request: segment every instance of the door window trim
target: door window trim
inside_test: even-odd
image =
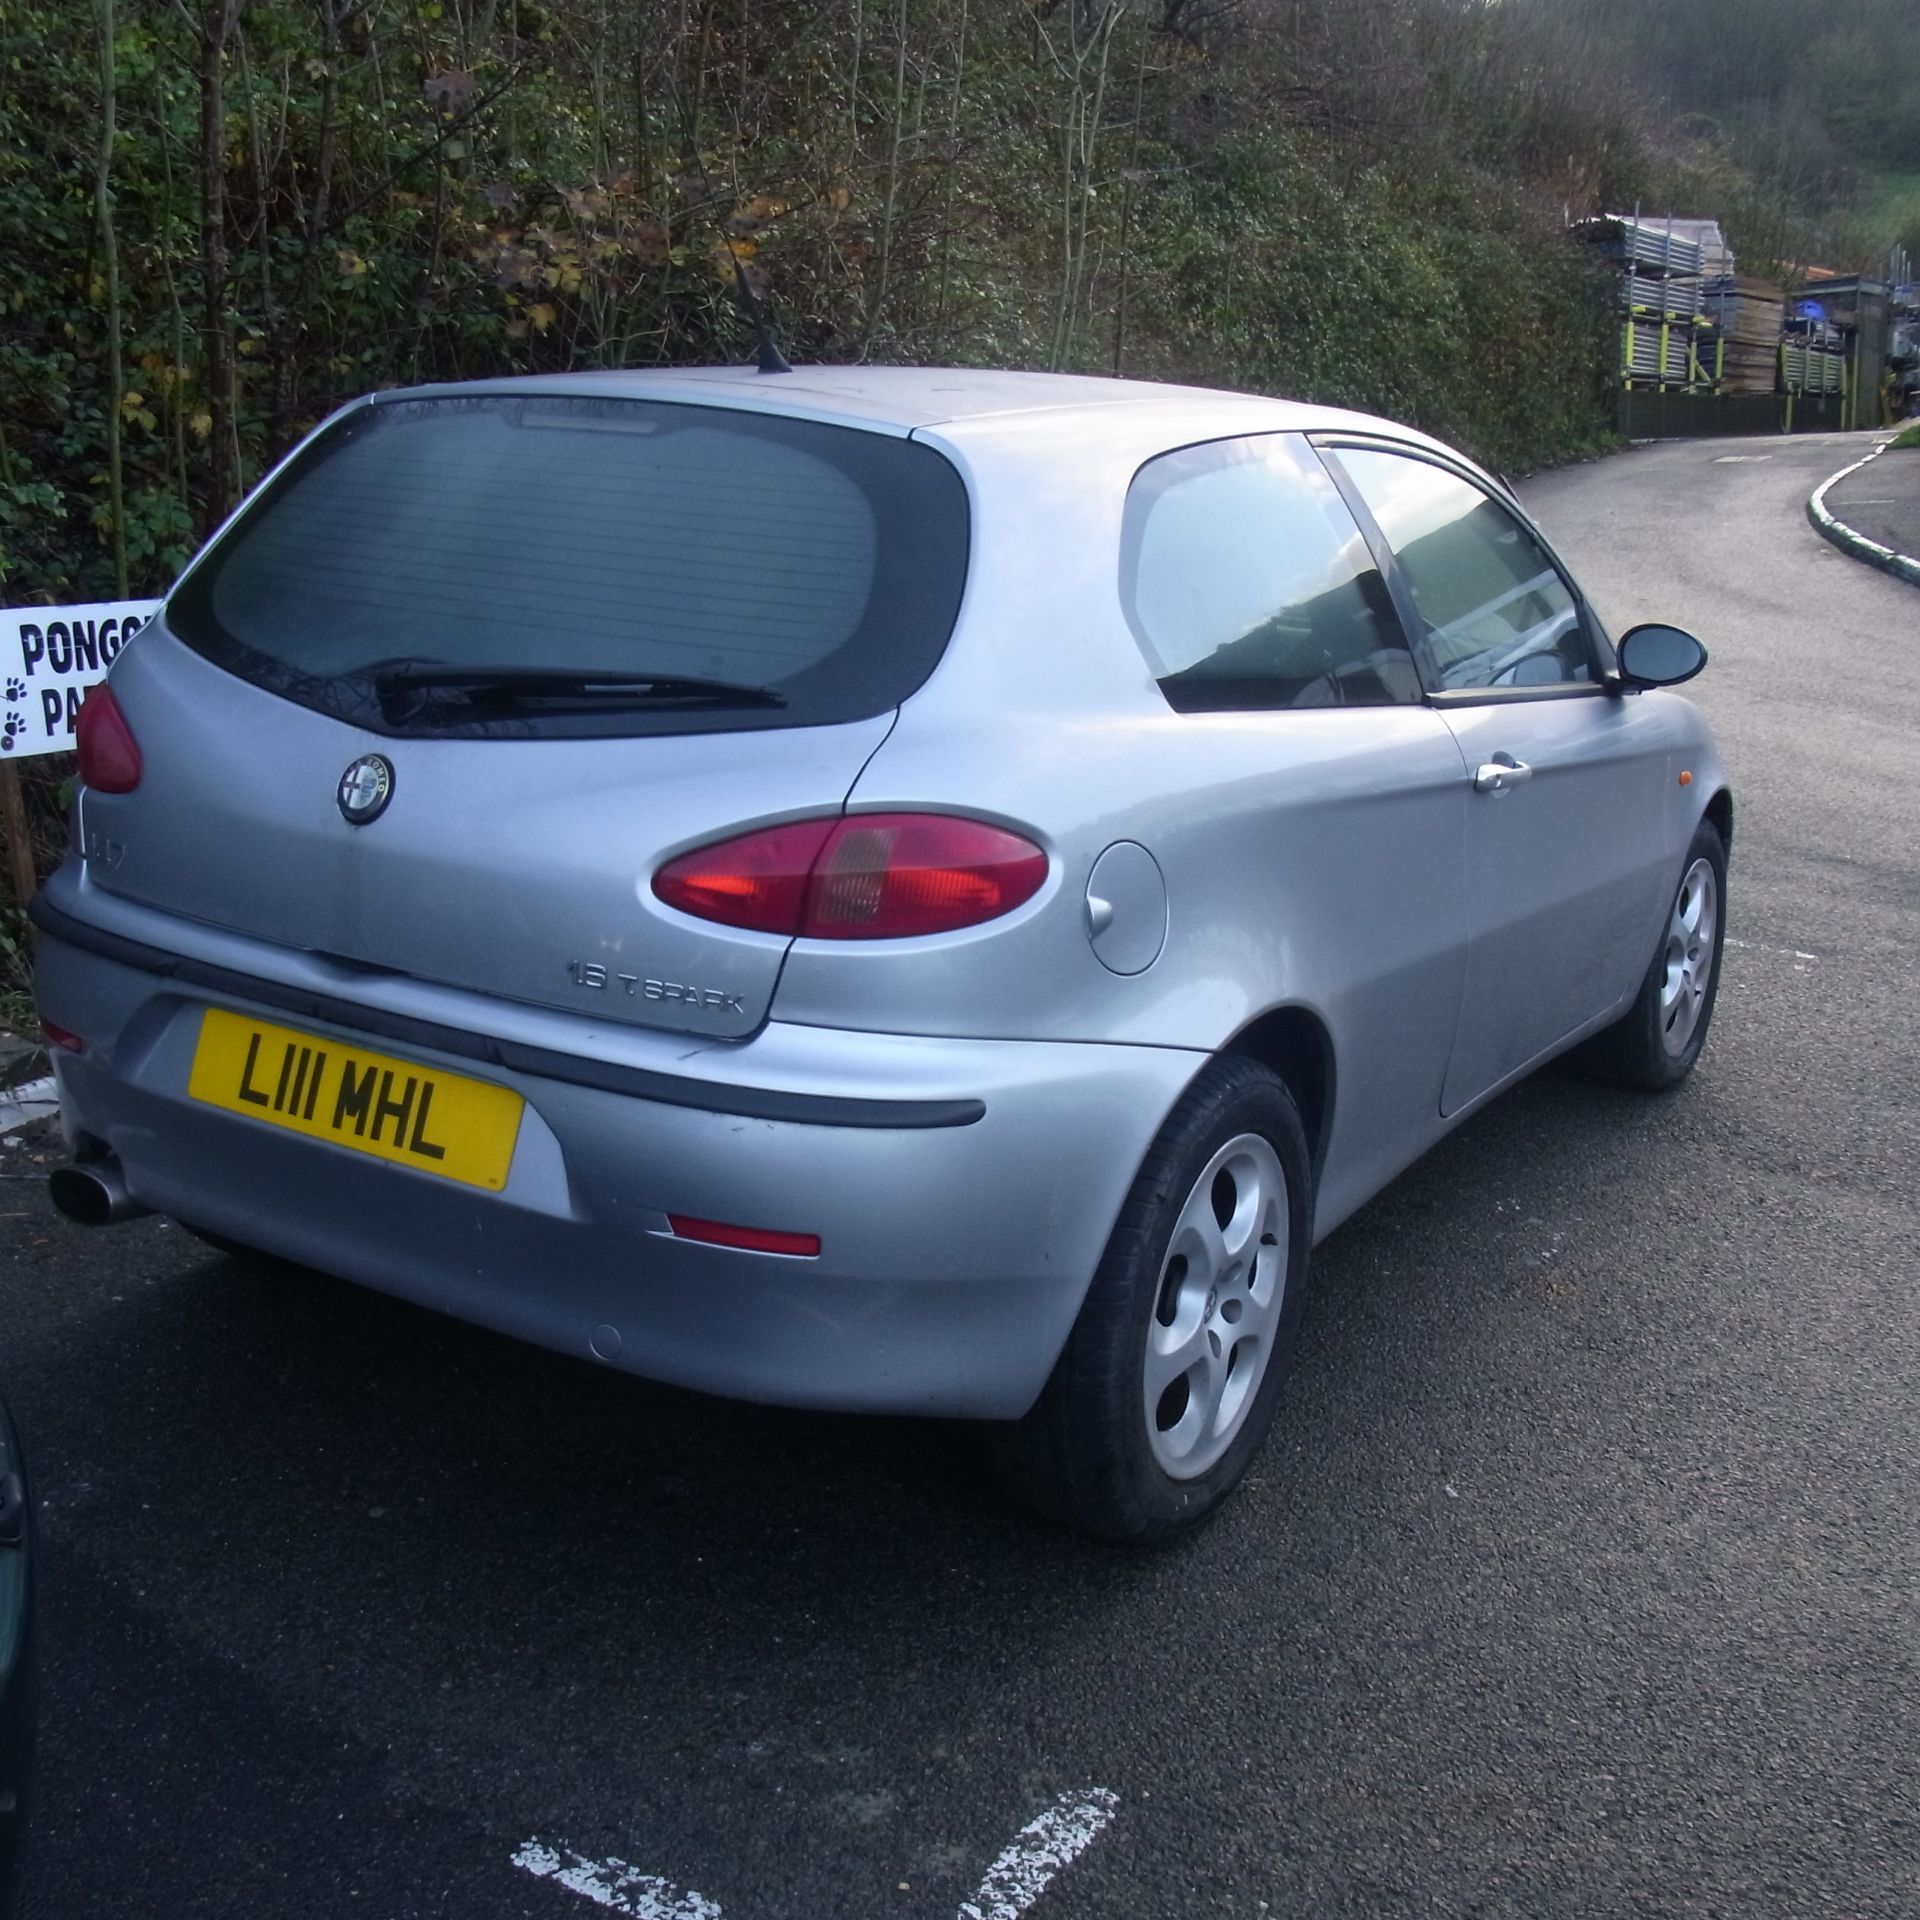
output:
[[[1507,488],[1462,461],[1384,435],[1340,430],[1306,435],[1373,552],[1411,647],[1426,703],[1436,708],[1611,696],[1623,690],[1613,642],[1553,546],[1518,505]],[[1580,619],[1595,676],[1591,683],[1448,689],[1442,686],[1427,643],[1428,624],[1421,616],[1400,563],[1353,478],[1338,456],[1343,447],[1395,455],[1437,468],[1483,495],[1535,542],[1566,589]]]

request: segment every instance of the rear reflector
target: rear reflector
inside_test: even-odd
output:
[[[817,1235],[778,1231],[720,1223],[687,1216],[668,1214],[669,1223],[676,1237],[736,1249],[801,1257],[818,1257],[822,1243]]]
[[[1028,901],[1044,884],[1049,864],[1044,850],[1022,836],[977,820],[936,814],[890,813],[857,815],[795,823],[722,841],[671,861],[654,876],[653,891],[666,903],[695,916],[733,926],[792,936],[842,940],[899,938],[950,931],[998,918]]]
[[[42,1019],[39,1024],[40,1033],[49,1044],[71,1052],[79,1053],[85,1051],[86,1043],[82,1037],[52,1022]]]
[[[102,682],[86,691],[76,723],[76,744],[81,782],[87,787],[105,793],[132,792],[140,783],[143,768],[140,751],[122,712],[108,687]]]

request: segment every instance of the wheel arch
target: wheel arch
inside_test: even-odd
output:
[[[1723,786],[1715,791],[1707,803],[1703,816],[1713,824],[1720,835],[1724,849],[1731,854],[1734,826],[1734,808],[1730,789]]]
[[[1319,1016],[1305,1007],[1290,1005],[1269,1010],[1243,1026],[1219,1051],[1253,1059],[1281,1079],[1293,1097],[1306,1138],[1316,1180],[1321,1172],[1333,1114],[1336,1089],[1336,1065],[1331,1035]]]

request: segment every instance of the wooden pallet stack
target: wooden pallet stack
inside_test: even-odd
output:
[[[1713,354],[1720,392],[1735,394],[1770,394],[1778,389],[1786,298],[1780,284],[1737,273],[1708,282],[1705,292],[1705,314],[1715,329],[1708,350]]]

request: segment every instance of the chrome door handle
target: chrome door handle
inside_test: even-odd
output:
[[[1493,759],[1478,766],[1474,781],[1475,791],[1486,793],[1502,793],[1531,779],[1533,769],[1528,764],[1519,762],[1504,754],[1497,754]]]

